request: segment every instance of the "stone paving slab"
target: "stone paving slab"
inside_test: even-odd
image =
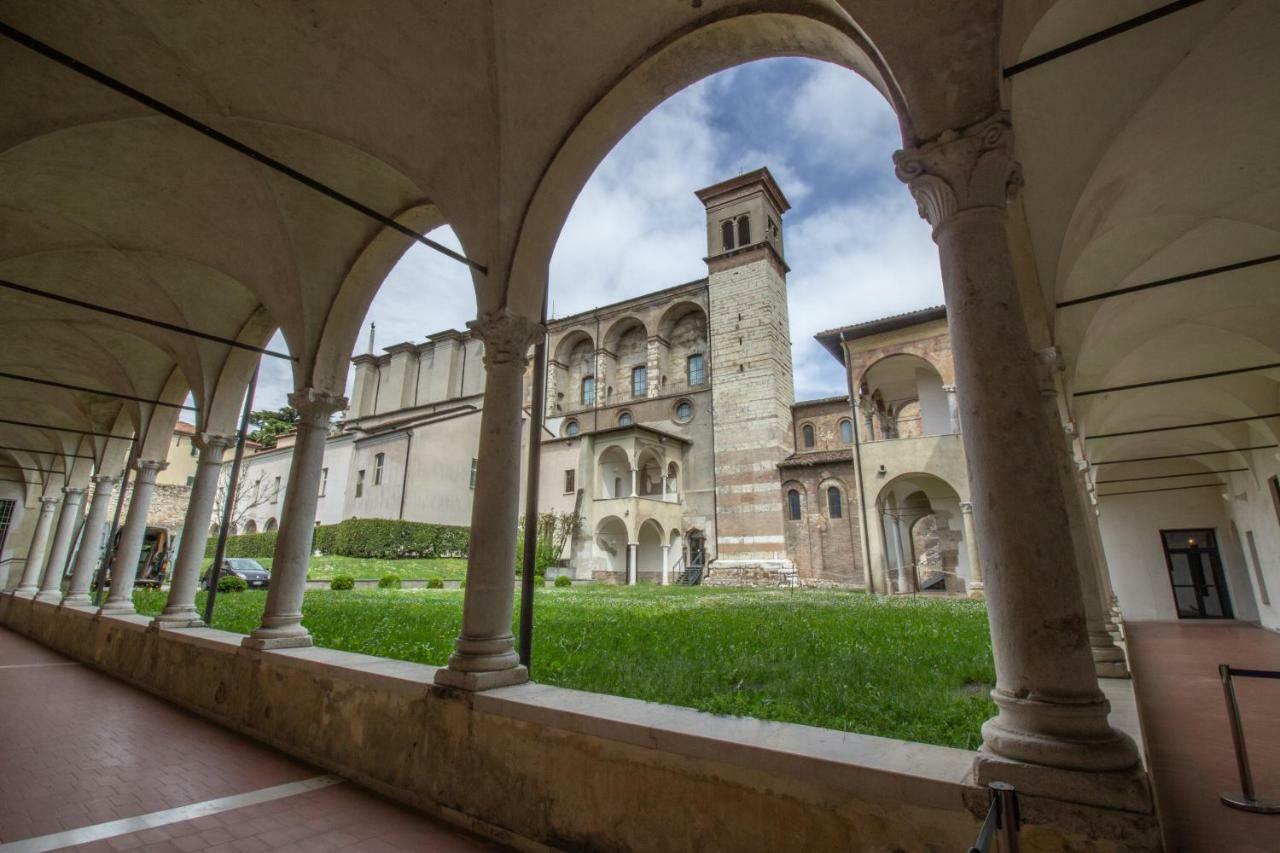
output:
[[[54,653],[10,631],[0,629],[0,845],[194,804],[315,777],[322,772]],[[75,849],[112,850],[389,850],[398,849],[475,850],[500,848],[344,783],[328,788],[99,841]]]

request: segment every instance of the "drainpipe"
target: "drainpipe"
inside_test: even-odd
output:
[[[855,469],[855,476],[859,493],[859,530],[863,554],[864,570],[868,593],[875,594],[874,578],[871,564],[866,503],[866,494],[860,444],[860,408],[858,404],[851,372],[848,366],[848,354],[845,344],[845,334],[843,329],[840,333],[841,351],[845,363],[851,411]]]
[[[407,490],[407,484],[411,459],[411,451],[414,432],[411,429],[407,431],[406,452],[402,485],[399,507],[398,520],[404,520],[404,512]]]

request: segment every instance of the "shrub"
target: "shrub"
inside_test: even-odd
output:
[[[572,580],[566,575],[560,575],[555,578],[554,585],[556,587],[568,587],[572,585]]]
[[[314,529],[312,548],[328,555],[381,559],[462,557],[469,549],[469,528],[464,527],[385,519],[366,519],[354,518],[345,520],[336,525],[321,525]],[[244,534],[228,537],[227,556],[264,558],[274,556],[277,531],[264,533]],[[205,554],[212,556],[217,543],[212,536]]]
[[[426,583],[426,588],[431,589],[442,589],[444,585],[442,578],[429,578]]]
[[[350,590],[354,588],[355,584],[355,578],[349,575],[342,574],[336,576],[331,580],[330,585],[331,590]]]
[[[237,576],[229,574],[224,574],[219,576],[217,587],[219,593],[237,593],[247,590],[247,585],[246,581]]]
[[[402,580],[399,574],[391,572],[379,579],[378,583],[378,587],[382,589],[400,589],[402,586]]]
[[[460,581],[459,588],[461,589],[465,589],[466,585],[466,583],[465,579],[464,579]]]

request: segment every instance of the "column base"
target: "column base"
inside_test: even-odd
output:
[[[61,591],[41,591],[35,597],[35,599],[46,603],[57,604],[62,600],[62,595]]]
[[[291,648],[301,648],[310,647],[314,644],[310,634],[305,632],[301,634],[278,636],[259,636],[253,633],[242,640],[241,646],[248,649],[261,650],[269,650]]]
[[[1154,806],[1147,773],[1139,766],[1117,771],[1092,771],[1070,770],[1015,761],[993,754],[985,747],[978,753],[974,763],[974,782],[984,787],[995,781],[1005,782],[1014,786],[1020,796],[1042,797],[1069,803],[1106,808],[1154,816]]]
[[[13,590],[11,594],[15,597],[21,598],[34,599],[38,593],[38,589],[34,588],[18,588]]]
[[[100,614],[113,615],[129,615],[137,612],[131,600],[121,601],[111,601],[109,600],[102,605],[99,611]]]
[[[985,600],[985,585],[983,581],[979,580],[971,580],[967,582],[967,597],[976,600]]]
[[[996,688],[991,695],[999,710],[997,716],[986,721],[982,727],[985,752],[1012,762],[1073,771],[1098,772],[1126,771],[1139,766],[1140,761],[1137,747],[1129,736],[1113,728],[1108,721],[1109,703],[1102,695],[1072,699],[1064,697],[1055,701],[1020,697]]]
[[[64,596],[60,603],[59,607],[87,607],[92,606],[92,599],[90,595],[86,593],[84,594],[77,594]]]
[[[1132,677],[1125,661],[1095,661],[1095,672],[1098,678],[1128,679]]]
[[[468,672],[445,668],[437,670],[434,680],[434,684],[471,692],[481,692],[492,689],[525,683],[529,680],[527,667],[518,665],[507,669],[477,672]]]
[[[203,620],[198,617],[165,616],[163,614],[154,618],[149,627],[154,630],[194,628],[205,627]]]

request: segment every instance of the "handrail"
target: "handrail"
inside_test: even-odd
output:
[[[1250,768],[1233,676],[1274,679],[1280,679],[1280,671],[1235,668],[1223,663],[1218,669],[1222,682],[1241,785],[1241,792],[1223,792],[1220,796],[1221,801],[1229,807],[1260,814],[1280,814],[1280,801],[1257,798]]]
[[[1002,782],[994,782],[989,785],[991,796],[989,809],[973,845],[969,849],[968,853],[990,853],[998,830],[1000,842],[999,849],[1002,853],[1019,853],[1018,834],[1020,823],[1020,818],[1016,791],[1013,786]]]

